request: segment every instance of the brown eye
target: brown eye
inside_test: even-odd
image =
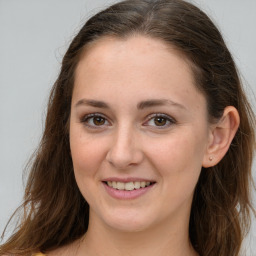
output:
[[[87,115],[81,119],[81,123],[82,123],[88,127],[91,128],[103,128],[110,125],[109,121],[104,117],[99,114],[93,114],[95,113]]]
[[[93,116],[93,124],[97,126],[100,126],[105,124],[105,119],[99,116],[95,116],[94,118]]]
[[[158,126],[162,126],[166,125],[167,121],[166,118],[162,117],[155,117],[154,120],[155,125]]]
[[[148,116],[148,120],[144,123],[142,124],[145,126],[150,126],[151,128],[162,129],[166,129],[170,127],[175,124],[176,124],[176,120],[168,115],[161,113],[155,113],[157,114],[152,114]]]

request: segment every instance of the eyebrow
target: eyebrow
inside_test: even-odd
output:
[[[186,109],[187,108],[183,105],[168,99],[150,99],[148,100],[142,101],[137,104],[137,109],[142,110],[146,108],[149,108],[158,106],[162,106],[171,105],[182,109]],[[110,106],[105,102],[96,100],[88,99],[80,99],[75,105],[75,107],[82,106],[80,105],[85,105],[94,107],[99,108],[110,109]]]
[[[141,110],[151,107],[160,106],[170,105],[184,109],[186,109],[187,108],[183,105],[168,99],[150,99],[141,102],[137,104],[137,108]]]
[[[100,108],[104,108],[108,109],[110,108],[108,104],[102,101],[100,101],[89,99],[82,99],[78,101],[75,105],[75,107],[82,106],[80,105],[84,105]]]

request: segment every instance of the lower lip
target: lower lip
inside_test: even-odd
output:
[[[111,197],[118,199],[134,199],[139,197],[148,192],[154,187],[155,183],[149,186],[144,188],[136,189],[130,191],[124,190],[118,190],[108,186],[106,183],[102,182],[106,190]]]

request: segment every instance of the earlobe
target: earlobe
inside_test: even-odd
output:
[[[206,150],[203,161],[202,166],[206,168],[211,167],[219,163],[225,155],[228,150],[233,139],[238,129],[240,123],[240,119],[239,114],[236,108],[232,106],[229,106],[224,109],[223,115],[217,123],[212,125],[210,132],[209,139],[209,143]]]

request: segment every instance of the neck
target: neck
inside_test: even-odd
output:
[[[147,256],[164,255],[187,256],[193,256],[197,255],[190,243],[188,231],[188,222],[184,221],[169,223],[166,221],[146,230],[133,232],[128,232],[117,230],[105,225],[99,221],[95,215],[91,216],[88,230],[83,240],[80,248],[84,255],[92,256],[101,255],[107,256],[132,255],[142,256],[147,255]]]

